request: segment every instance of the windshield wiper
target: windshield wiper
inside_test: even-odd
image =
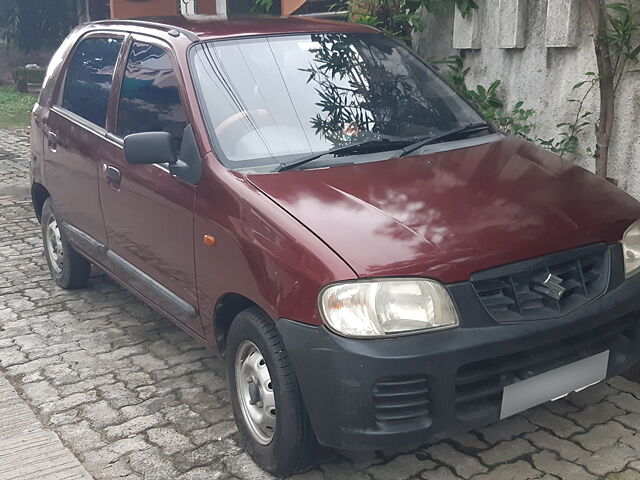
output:
[[[369,140],[335,147],[327,151],[316,153],[294,160],[290,163],[282,163],[274,172],[280,172],[293,169],[327,155],[333,154],[335,156],[353,153],[360,153],[367,150],[378,147],[383,147],[381,151],[388,150],[393,150],[399,146],[412,143],[412,141],[383,138],[381,139]]]
[[[478,122],[472,123],[465,124],[456,128],[411,144],[402,149],[398,157],[403,157],[425,146],[442,142],[448,139],[489,129],[491,130],[492,126],[488,123],[484,122]]]

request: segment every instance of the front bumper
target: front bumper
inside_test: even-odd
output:
[[[366,340],[341,337],[323,328],[281,318],[277,324],[297,375],[305,405],[319,442],[329,447],[354,450],[392,449],[416,445],[499,421],[503,387],[606,350],[610,351],[607,378],[618,375],[640,360],[640,274],[625,281],[617,275],[618,281],[610,281],[606,293],[600,298],[572,313],[560,318],[501,325],[477,318],[466,323],[464,313],[460,328],[395,338]],[[457,302],[466,299],[473,304],[469,284],[460,284],[449,288]],[[478,306],[466,305],[462,310],[468,313]]]

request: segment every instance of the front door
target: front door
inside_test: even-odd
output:
[[[45,183],[58,212],[66,227],[73,229],[71,233],[80,231],[80,235],[70,236],[72,241],[82,238],[93,239],[89,244],[99,243],[105,245],[107,241],[102,215],[98,187],[99,152],[104,142],[108,103],[114,73],[124,37],[97,33],[84,37],[77,46],[66,66],[66,71],[57,102],[51,107],[44,120],[46,126],[45,169]],[[89,248],[86,241],[78,247],[84,250]]]
[[[193,236],[193,208],[195,196],[195,187],[171,176],[166,165],[133,165],[126,162],[123,149],[123,140],[129,134],[156,131],[170,131],[178,149],[188,120],[180,95],[180,85],[170,49],[160,41],[135,36],[129,48],[125,70],[121,81],[117,110],[112,117],[114,125],[109,127],[108,142],[101,154],[101,177],[99,183],[102,206],[108,238],[108,263],[118,276],[153,303],[197,333],[202,333],[202,326],[197,314]]]

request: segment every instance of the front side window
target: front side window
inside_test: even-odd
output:
[[[165,131],[171,133],[176,142],[176,148],[180,147],[184,130],[187,125],[187,121],[184,109],[180,100],[178,79],[174,71],[170,57],[167,51],[160,47],[139,42],[135,42],[131,48],[121,90],[121,96],[118,110],[116,134],[123,138],[129,134],[147,132]]]
[[[111,89],[116,62],[122,45],[122,39],[97,37],[83,40],[77,48],[69,64],[63,92],[62,107],[103,128],[105,127],[109,95]]]
[[[377,34],[308,34],[207,42],[196,46],[192,58],[192,70],[199,91],[200,103],[209,126],[209,132],[224,163],[232,169],[277,164],[357,142],[381,140],[407,143],[439,134],[464,125],[482,121],[481,117],[442,80],[405,48],[385,36]]]

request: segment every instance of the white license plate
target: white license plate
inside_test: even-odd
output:
[[[503,419],[545,402],[562,398],[572,392],[582,390],[605,379],[608,365],[609,350],[601,353],[510,385],[504,388],[502,402],[500,419]]]

